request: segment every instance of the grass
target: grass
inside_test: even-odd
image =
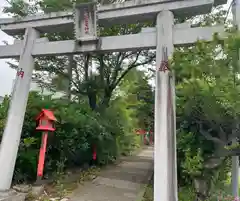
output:
[[[149,183],[146,188],[143,198],[143,200],[141,201],[153,201],[153,182],[154,184],[153,180],[154,176],[153,175]]]
[[[90,181],[97,177],[99,173],[100,169],[95,167],[92,167],[84,171],[73,173],[68,173],[68,175],[60,174],[57,175],[55,180],[53,183],[45,185],[44,188],[44,193],[38,197],[34,196],[30,193],[27,197],[26,201],[32,201],[36,200],[43,201],[48,201],[52,198],[60,198],[55,200],[60,200],[66,197],[74,191],[79,185],[84,183],[86,181]]]
[[[154,182],[153,180],[153,176],[151,180],[150,181],[150,182],[146,188],[143,199],[142,201],[153,201],[154,199],[153,191],[154,193],[153,186]],[[179,197],[179,201],[189,201],[194,199],[194,195],[191,192],[191,190],[186,188],[187,189],[182,189],[180,190],[178,195]]]
[[[216,193],[215,197],[214,194],[211,199],[210,197],[210,201],[216,201],[216,200],[218,196],[222,197],[222,201],[227,201],[234,200],[231,195],[231,175],[229,174],[227,179],[225,185],[220,187],[218,185],[216,188]],[[179,201],[187,201],[194,200],[195,194],[192,189],[191,187],[187,187],[179,189],[178,196]],[[146,188],[143,199],[142,201],[153,201],[153,176],[152,178],[150,181],[150,182]],[[240,182],[240,176],[239,178],[239,184]],[[239,195],[240,193],[240,188],[239,190]]]

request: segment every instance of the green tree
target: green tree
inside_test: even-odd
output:
[[[48,87],[66,91],[69,99],[71,94],[77,96],[79,100],[87,96],[90,106],[94,111],[97,107],[104,108],[108,107],[113,92],[127,73],[132,69],[152,62],[155,56],[153,52],[149,51],[138,51],[134,52],[118,52],[106,54],[90,54],[74,56],[48,57],[37,59],[34,76],[38,81]],[[55,0],[49,0],[33,1],[30,3],[26,3],[22,0],[9,0],[10,6],[4,10],[6,13],[10,13],[17,17],[20,17],[35,13],[41,10],[45,13],[67,10],[72,9],[74,1],[68,0],[60,0],[56,2]],[[121,26],[117,25],[109,28],[100,28],[100,35],[105,36],[135,33],[139,31],[143,25],[141,24],[135,24],[137,25]],[[51,40],[59,40],[74,39],[73,30],[68,32],[49,34],[44,34]],[[92,66],[96,67],[94,74],[89,72]],[[115,1],[100,1],[100,3],[111,3]],[[10,67],[16,68],[15,64]],[[79,4],[84,1],[78,1]]]
[[[178,142],[179,144],[178,149],[179,157],[185,159],[178,162],[183,169],[183,176],[186,178],[190,177],[195,187],[198,200],[206,200],[208,197],[218,172],[225,162],[229,156],[239,155],[240,150],[238,145],[230,145],[233,139],[240,136],[239,129],[239,116],[240,112],[239,107],[239,78],[234,63],[236,60],[236,55],[235,51],[240,48],[239,37],[234,34],[223,41],[219,41],[217,37],[210,43],[199,42],[196,46],[189,48],[180,50],[175,53],[173,61],[173,66],[179,74],[185,76],[178,78],[177,93],[177,114]]]
[[[127,108],[131,108],[134,109],[135,113],[134,112],[133,118],[137,116],[137,123],[140,128],[145,129],[153,129],[153,118],[154,102],[153,89],[151,85],[149,83],[149,78],[144,71],[140,71],[136,69],[134,69],[125,77],[122,83],[119,88],[120,91],[122,96],[126,97],[125,100],[128,104]]]

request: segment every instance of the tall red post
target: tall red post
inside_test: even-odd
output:
[[[153,134],[154,133],[150,132],[150,145],[154,144],[153,143]]]
[[[144,145],[148,145],[147,144],[146,134],[143,134],[144,138]]]
[[[37,176],[37,180],[41,180],[43,175],[44,166],[45,158],[46,148],[47,146],[48,132],[43,132],[42,136],[41,149],[40,147],[39,158],[38,163]]]

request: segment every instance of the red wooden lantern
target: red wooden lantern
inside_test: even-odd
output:
[[[39,155],[38,167],[37,172],[37,182],[40,182],[42,178],[43,174],[45,158],[46,149],[47,145],[48,133],[50,131],[55,131],[55,128],[53,127],[54,123],[54,121],[57,121],[52,111],[44,109],[43,108],[41,112],[36,119],[38,122],[38,127],[35,129],[38,130],[43,131],[42,136],[42,140]]]
[[[137,135],[143,135],[147,132],[145,130],[141,129],[136,129],[135,131]]]
[[[36,130],[47,131],[55,131],[54,125],[54,121],[57,121],[52,111],[46,109],[42,109],[41,113],[40,113],[36,119],[37,120],[39,124],[37,128],[36,129]]]

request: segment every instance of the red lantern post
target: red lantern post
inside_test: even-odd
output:
[[[38,126],[36,129],[36,130],[43,131],[42,136],[42,140],[39,155],[38,167],[37,172],[37,182],[41,181],[43,174],[45,158],[46,149],[47,145],[48,133],[50,131],[55,131],[54,124],[55,121],[57,121],[52,111],[44,109],[43,108],[41,112],[36,119],[37,123],[38,121]]]
[[[144,144],[147,145],[146,133],[143,134],[144,138]]]
[[[150,131],[150,137],[149,142],[150,140],[150,145],[153,145],[153,133],[154,132]]]
[[[93,154],[92,155],[93,161],[96,161],[97,157],[97,149],[96,145],[93,145]]]

